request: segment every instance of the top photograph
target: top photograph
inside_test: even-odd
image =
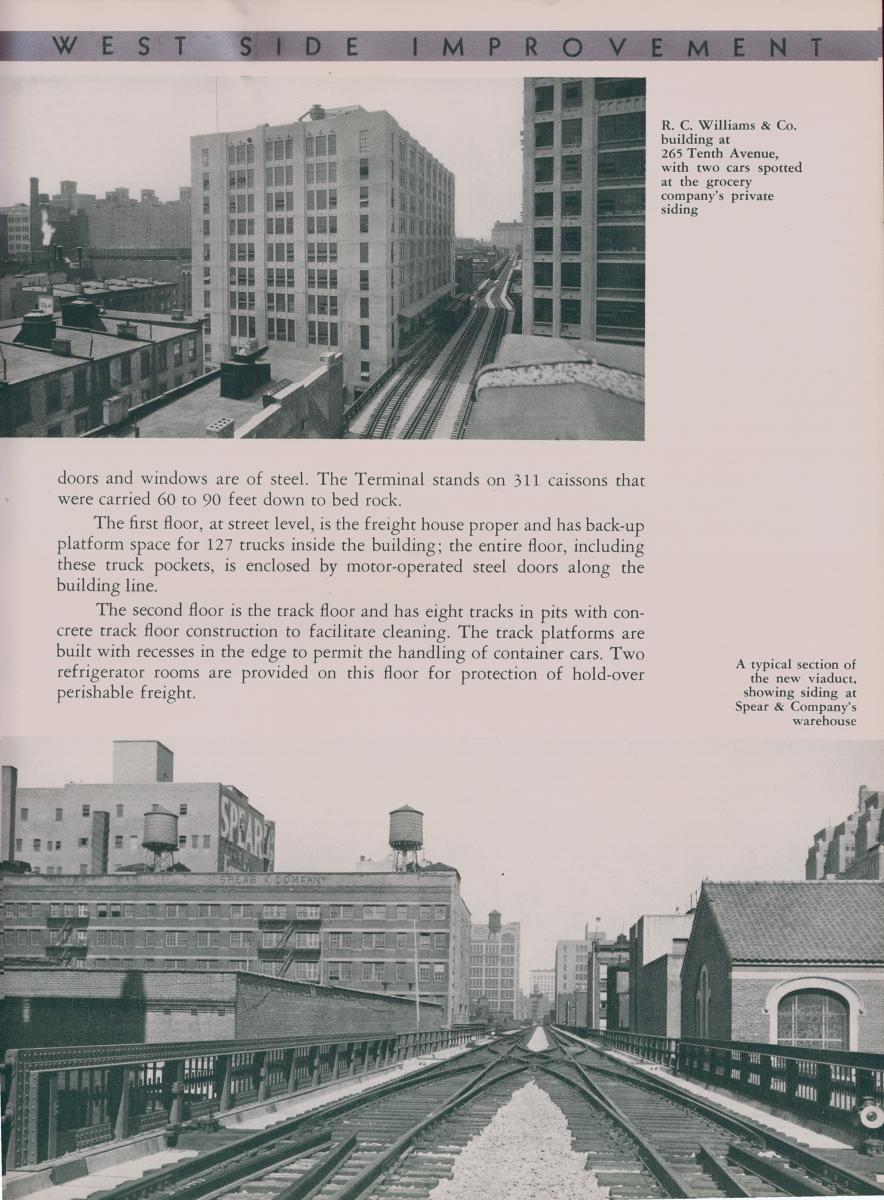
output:
[[[0,86],[7,121],[0,147],[0,437],[331,439],[636,440],[644,439],[645,79],[638,77],[503,77],[461,80],[201,78],[8,78]]]

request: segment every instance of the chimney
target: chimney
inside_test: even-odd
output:
[[[224,417],[211,422],[206,428],[206,436],[210,438],[222,439],[234,437],[234,420],[229,417]]]
[[[14,858],[14,854],[16,827],[16,810],[17,770],[14,766],[4,765],[0,769],[0,859],[6,861]]]
[[[15,344],[50,350],[56,334],[56,323],[52,314],[40,312],[29,312],[23,316],[20,330],[13,339]]]
[[[30,177],[29,210],[30,248],[32,252],[42,247],[42,215],[39,190],[39,181],[37,177]]]

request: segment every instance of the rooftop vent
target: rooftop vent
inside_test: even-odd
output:
[[[64,337],[53,338],[51,345],[51,349],[54,354],[62,356],[70,356],[72,351],[71,339]]]
[[[131,322],[125,321],[120,321],[117,326],[117,336],[122,338],[131,339],[138,339],[139,335],[137,325]]]
[[[62,310],[63,324],[68,327],[105,331],[105,326],[101,320],[99,306],[93,301],[82,299],[76,299],[65,304]]]
[[[46,349],[50,349],[56,333],[56,323],[52,314],[39,312],[29,312],[23,316],[20,330],[13,339],[16,344]]]
[[[183,321],[184,317],[184,313],[183,309],[179,308],[173,308],[171,311],[171,319],[176,322]]]

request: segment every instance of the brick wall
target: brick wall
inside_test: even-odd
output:
[[[714,1039],[731,1040],[731,1010],[730,965],[727,953],[705,897],[701,896],[695,917],[681,972],[681,1035],[685,1037],[700,1036],[697,1025],[696,998],[703,964],[707,969],[711,996],[709,1008],[709,1028],[707,1036]]]
[[[790,985],[805,979],[808,987],[820,987],[827,978],[844,985],[858,996],[857,1045],[849,1047],[858,1051],[879,1052],[884,1042],[884,967],[852,966],[836,966],[821,964],[799,967],[786,965],[775,967],[750,966],[734,968],[732,986],[732,1019],[730,1040],[738,1040],[766,1042],[771,1040],[771,1013],[765,1009],[772,988],[780,984]]]
[[[639,1002],[636,1007],[636,1032],[659,1036],[678,1037],[681,1030],[681,976],[682,956],[665,953],[639,970]]]
[[[415,1008],[412,1002],[392,997],[377,996],[343,988],[327,988],[247,975],[239,977],[236,1006],[236,1037],[301,1036],[311,1034],[351,1033],[358,1034],[408,1032],[415,1028]],[[443,1005],[422,1003],[420,1007],[420,1029],[441,1029],[443,1025]]]

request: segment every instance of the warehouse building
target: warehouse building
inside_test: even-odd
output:
[[[529,334],[642,345],[644,341],[645,243],[645,79],[621,78],[529,78],[524,86],[523,213],[523,332]]]
[[[470,912],[460,895],[461,877],[454,867],[421,859],[422,814],[406,805],[390,813],[390,838],[394,853],[386,868],[345,872],[271,872],[247,865],[202,873],[169,870],[174,815],[168,807],[147,814],[142,840],[148,853],[146,860],[112,874],[32,874],[6,862],[3,879],[5,964],[21,967],[104,969],[126,971],[239,971],[414,999],[441,1003],[447,1026],[469,1021]],[[231,806],[239,794],[228,788],[219,793],[219,838],[223,845],[254,852],[259,816]],[[119,783],[106,788],[188,789],[189,784],[126,782],[131,773],[140,776],[148,759],[162,770],[170,753],[157,743],[116,743],[123,748]]]
[[[192,871],[268,872],[274,867],[274,824],[249,804],[247,797],[236,787],[218,782],[175,782],[173,752],[158,741],[114,741],[112,779],[105,783],[68,783],[62,787],[18,787],[15,767],[3,766],[0,782],[0,859],[28,864],[34,875],[102,875],[147,864],[149,856],[145,849],[145,814],[162,813],[171,840],[166,851],[178,864]]]
[[[298,121],[191,138],[192,194],[193,310],[206,320],[206,359],[217,364],[238,350],[269,342],[272,350],[340,350],[344,355],[346,396],[352,400],[392,367],[454,288],[454,176],[385,112],[369,112],[360,106],[329,109],[316,105]]]

